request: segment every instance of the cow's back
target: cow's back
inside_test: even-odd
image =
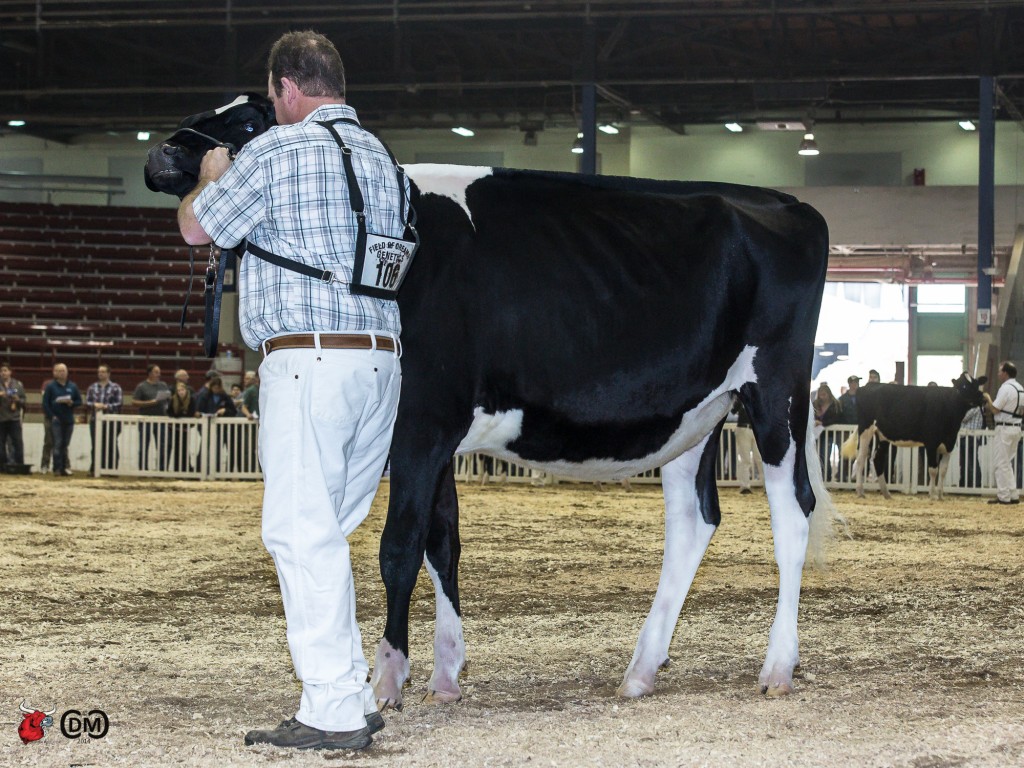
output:
[[[815,210],[786,194],[741,185],[614,178],[503,169],[457,169],[410,165],[410,176],[420,189],[416,197],[424,246],[406,292],[438,290],[436,282],[414,280],[419,270],[450,269],[460,276],[452,299],[465,303],[465,315],[476,339],[470,351],[483,357],[477,366],[499,379],[517,369],[524,356],[550,361],[551,369],[531,371],[531,386],[539,402],[563,390],[567,365],[582,389],[589,392],[614,370],[631,372],[632,385],[618,390],[624,399],[632,396],[625,390],[689,387],[697,399],[746,346],[758,347],[786,332],[813,336],[827,264],[827,227]],[[543,348],[557,348],[558,354],[536,355]],[[458,175],[468,182],[459,190]]]

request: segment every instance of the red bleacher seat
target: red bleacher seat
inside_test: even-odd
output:
[[[0,203],[0,357],[10,360],[21,380],[33,386],[48,377],[54,360],[67,362],[80,386],[89,384],[96,364],[102,360],[124,380],[121,385],[132,388],[144,377],[146,364],[153,361],[168,369],[183,367],[200,375],[210,367],[202,352],[202,311],[198,304],[202,291],[207,248],[196,248],[192,308],[185,329],[179,329],[180,307],[186,290],[189,252],[179,236],[174,209],[127,208],[97,206]]]

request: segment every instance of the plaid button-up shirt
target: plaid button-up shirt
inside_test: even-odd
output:
[[[87,391],[86,402],[90,421],[95,419],[96,409],[92,406],[96,403],[106,404],[108,407],[105,413],[115,414],[120,412],[123,404],[123,394],[121,386],[109,380],[106,385],[102,385],[97,381],[90,385]]]
[[[399,334],[401,329],[397,302],[352,294],[348,286],[352,277],[357,226],[350,204],[341,151],[328,130],[314,122],[357,115],[347,104],[320,106],[301,123],[274,127],[245,146],[222,177],[202,190],[192,205],[197,220],[221,248],[232,248],[244,238],[270,252],[321,269],[332,269],[344,283],[328,284],[269,263],[249,254],[242,260],[239,277],[239,311],[241,331],[246,344],[255,350],[265,340],[282,333],[307,332],[385,331]],[[350,150],[365,205],[367,231],[400,238],[404,231],[396,170],[382,144],[371,134],[352,124],[336,123],[336,128]]]

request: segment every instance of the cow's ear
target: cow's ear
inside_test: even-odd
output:
[[[978,379],[975,382],[979,387],[984,385],[988,381],[988,377],[987,376],[983,376]]]

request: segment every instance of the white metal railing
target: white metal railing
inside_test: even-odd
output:
[[[262,477],[257,455],[258,422],[245,419],[205,416],[187,419],[130,415],[98,415],[94,441],[95,475],[207,479],[258,479]],[[949,460],[944,492],[966,494],[992,494],[996,489],[989,445],[992,432],[984,430],[962,430]],[[462,482],[552,484],[575,481],[538,470],[522,464],[475,453],[454,456],[455,479]],[[855,429],[853,425],[835,425],[822,430],[817,440],[827,487],[834,489],[855,489],[854,462],[841,457],[841,446]],[[756,447],[741,434],[739,441],[735,424],[727,423],[723,429],[716,465],[716,480],[721,487],[738,487],[741,462],[737,450],[749,445],[751,485],[763,486],[763,476]],[[923,448],[889,447],[889,490],[910,495],[928,490],[928,472]],[[630,483],[661,484],[660,469],[654,469],[630,479]],[[872,462],[864,485],[870,493],[877,488]],[[1018,485],[1024,461],[1024,440],[1017,455]]]
[[[207,416],[178,418],[132,415],[112,415],[98,414],[93,445],[94,476],[134,476],[203,479],[258,479],[262,477],[257,455],[258,422],[243,418]]]

